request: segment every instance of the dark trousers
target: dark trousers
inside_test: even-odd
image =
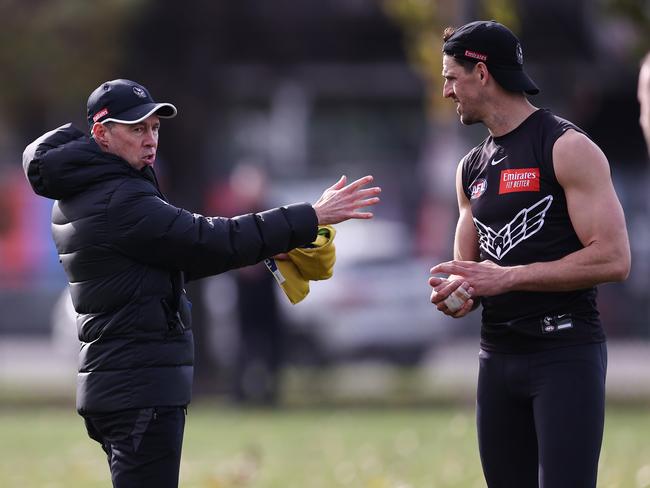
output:
[[[128,410],[104,414],[84,415],[88,436],[100,443],[107,456],[114,488],[176,488],[178,483],[182,443],[186,411],[185,407],[158,407],[135,410]]]
[[[605,378],[607,363],[607,346],[603,343],[566,347],[530,354],[502,354],[480,350],[477,413],[479,447],[484,474],[489,488],[595,488],[604,424],[605,398]]]

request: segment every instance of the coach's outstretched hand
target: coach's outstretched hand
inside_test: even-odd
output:
[[[373,181],[373,176],[369,175],[359,179],[346,186],[347,179],[344,175],[332,186],[324,191],[320,198],[313,206],[316,212],[319,225],[336,224],[351,219],[369,219],[373,217],[373,212],[358,212],[359,209],[377,204],[380,200],[377,196],[381,191],[380,187],[363,188],[368,184]]]

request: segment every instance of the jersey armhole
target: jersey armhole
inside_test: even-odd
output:
[[[463,192],[469,201],[471,196],[468,189],[468,171],[467,162],[469,154],[468,154],[462,158],[459,163],[461,166],[461,181]]]

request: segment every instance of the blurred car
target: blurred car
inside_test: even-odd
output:
[[[408,256],[410,245],[407,226],[399,222],[375,220],[369,222],[351,221],[338,225],[336,238],[337,260],[332,279],[310,283],[310,294],[300,303],[292,306],[285,296],[281,298],[285,315],[293,330],[303,337],[309,337],[314,358],[323,362],[365,359],[380,359],[402,364],[416,364],[436,343],[454,333],[453,321],[439,314],[430,302],[430,289],[427,282],[431,263]]]
[[[352,220],[336,225],[337,233],[335,240],[337,260],[332,279],[310,283],[311,292],[302,302],[292,306],[279,287],[275,288],[286,325],[286,360],[290,363],[317,364],[366,359],[378,359],[400,364],[416,364],[438,344],[463,330],[462,322],[441,315],[430,302],[429,270],[433,262],[412,256],[412,231],[402,222],[376,217],[370,221]],[[203,301],[207,312],[209,348],[219,365],[228,368],[234,364],[239,342],[236,312],[236,289],[231,272],[202,280]],[[54,313],[54,334],[60,344],[70,344],[71,352],[76,343],[74,316],[66,289]],[[312,200],[319,190],[327,186],[323,183],[313,182],[308,185],[284,186],[278,200],[283,202]]]

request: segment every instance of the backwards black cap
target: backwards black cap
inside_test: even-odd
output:
[[[154,113],[163,118],[173,118],[177,113],[175,106],[169,103],[159,103],[155,102],[146,88],[136,82],[124,79],[117,79],[103,83],[90,94],[87,104],[87,117],[88,123],[91,127],[98,122],[115,122],[127,124],[139,123]]]
[[[516,36],[505,26],[495,21],[475,21],[456,29],[449,39],[443,44],[443,52],[451,56],[476,62],[482,61],[486,64],[490,73],[501,86],[508,91],[523,92],[532,95],[539,93],[539,89],[532,79],[523,70],[523,53],[521,44]]]

